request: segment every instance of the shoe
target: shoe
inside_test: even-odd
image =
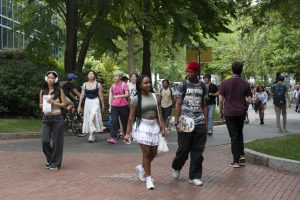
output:
[[[179,179],[180,174],[180,170],[176,170],[172,168],[171,170],[172,176],[173,178],[178,179]]]
[[[50,163],[46,162],[48,163],[45,163],[45,168],[48,169],[51,167]]]
[[[93,143],[95,140],[95,136],[93,135],[89,135],[88,141],[89,143]]]
[[[56,166],[50,166],[50,168],[49,169],[54,171],[58,171],[56,170],[60,169]]]
[[[214,135],[213,134],[213,131],[210,131],[209,129],[208,134],[210,136]]]
[[[239,160],[239,165],[241,166],[245,166],[245,157],[243,156],[241,156]]]
[[[115,139],[113,138],[111,138],[106,141],[111,144],[116,144],[117,143]]]
[[[234,168],[240,168],[241,167],[239,163],[231,163],[230,166]]]
[[[151,177],[152,176],[148,176],[147,178],[146,176],[146,188],[149,190],[153,190],[154,189],[154,185],[153,180]]]
[[[141,163],[139,166],[138,164],[135,168],[136,171],[139,179],[141,182],[146,182],[146,179],[144,175],[145,175],[144,169]]]
[[[284,133],[288,133],[288,131],[285,127],[282,131]]]
[[[193,184],[197,186],[202,186],[203,184],[203,182],[199,179],[189,179],[189,183]]]
[[[278,128],[278,132],[281,133],[282,133],[282,129],[280,128]]]

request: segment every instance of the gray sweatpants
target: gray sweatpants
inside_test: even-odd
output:
[[[51,166],[60,167],[62,162],[63,153],[64,135],[64,122],[63,115],[59,114],[60,115],[44,115],[42,119],[42,141],[43,151],[45,155],[47,161]]]
[[[280,119],[282,113],[283,119],[283,129],[286,129],[287,111],[286,113],[287,104],[285,103],[283,104],[274,104],[274,109],[276,114],[276,118],[277,128],[280,129],[281,129],[281,126]]]

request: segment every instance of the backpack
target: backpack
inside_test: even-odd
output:
[[[284,85],[280,84],[276,83],[278,84],[273,85],[272,89],[273,97],[273,103],[277,105],[281,105],[285,103],[286,95],[285,97],[286,91],[286,87]]]
[[[183,86],[183,90],[182,101],[184,100],[187,89],[187,81],[185,80],[182,82]],[[200,80],[200,86],[202,89],[204,94],[203,93],[203,95],[202,99],[204,96],[204,95],[206,92],[207,88],[206,90],[206,85],[202,82]]]

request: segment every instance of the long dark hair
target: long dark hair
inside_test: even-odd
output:
[[[140,124],[142,116],[142,112],[141,103],[142,99],[141,84],[144,78],[149,76],[143,75],[141,75],[137,77],[136,86],[137,93],[136,94],[138,97],[137,107],[136,114],[136,129]]]
[[[54,98],[53,98],[54,100],[58,98],[60,99],[60,91],[61,93],[60,89],[59,82],[58,80],[55,84],[54,82],[54,91],[49,95],[53,95],[54,93]],[[42,89],[42,94],[44,95],[48,95],[49,91],[49,87],[47,81],[46,83],[46,79],[45,81]],[[46,77],[50,74],[51,74],[56,78],[58,79],[58,74],[54,71],[50,71],[46,73],[45,77]]]

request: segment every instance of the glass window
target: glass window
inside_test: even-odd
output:
[[[13,31],[11,30],[9,30],[7,31],[8,35],[8,48],[13,48]]]
[[[8,0],[7,3],[7,14],[8,18],[11,18],[12,20],[13,16],[13,5],[11,0]]]
[[[0,25],[0,50],[4,49],[3,48],[2,41],[3,41],[2,28]]]
[[[19,41],[18,43],[19,37],[19,33],[17,32],[13,32],[13,39],[14,37],[13,44],[13,48],[19,48]]]
[[[6,10],[7,4],[7,0],[2,0],[2,15],[7,16],[7,11]]]
[[[1,29],[3,30],[3,49],[8,47],[7,44],[7,40],[8,38],[7,33],[7,29],[5,28]]]

